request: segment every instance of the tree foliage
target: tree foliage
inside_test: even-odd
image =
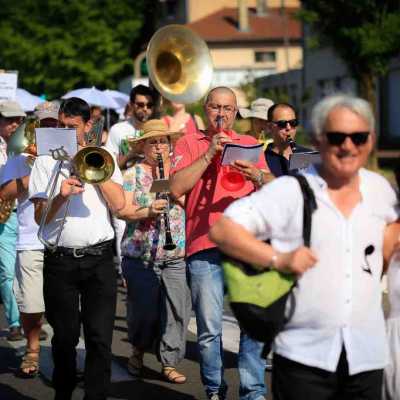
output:
[[[45,93],[53,98],[57,97],[74,88],[92,86],[115,88],[119,79],[131,73],[132,69],[132,60],[130,56],[130,48],[133,42],[138,39],[143,22],[148,0],[2,0],[0,10],[0,69],[19,70],[19,85],[35,93]]]
[[[383,75],[387,72],[390,60],[395,56],[399,55],[400,47],[400,0],[337,0],[333,1],[325,0],[302,0],[303,8],[299,15],[302,20],[311,25],[313,31],[320,35],[321,39],[332,46],[345,62],[353,76],[359,83],[361,94],[373,103],[373,92],[373,81],[375,76]]]

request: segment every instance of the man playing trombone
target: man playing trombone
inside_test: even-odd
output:
[[[83,323],[86,352],[84,380],[86,400],[95,400],[106,399],[111,371],[111,344],[116,302],[116,271],[113,264],[113,247],[114,231],[111,222],[111,214],[123,208],[125,203],[122,187],[122,176],[117,166],[110,179],[91,185],[83,185],[78,176],[70,175],[74,162],[69,160],[65,161],[60,169],[61,173],[54,177],[60,162],[47,155],[38,157],[32,171],[29,187],[29,195],[35,206],[35,220],[43,225],[43,239],[47,247],[44,256],[44,296],[47,319],[54,331],[52,346],[54,364],[53,383],[56,393],[55,400],[70,400],[76,384],[76,348],[80,333],[80,321]],[[90,112],[89,104],[78,98],[71,98],[64,101],[60,107],[59,122],[61,126],[76,129],[77,141],[80,149],[86,147],[85,136],[91,129]],[[56,181],[54,195],[46,193],[52,176]],[[57,247],[54,246],[59,235]]]

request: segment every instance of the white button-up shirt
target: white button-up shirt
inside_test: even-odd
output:
[[[332,372],[336,370],[341,351],[344,345],[351,375],[365,371],[383,368],[387,362],[387,347],[381,299],[380,279],[382,271],[383,258],[382,251],[384,230],[387,224],[397,219],[396,195],[389,183],[380,175],[363,169],[359,171],[361,199],[348,218],[340,212],[329,197],[326,183],[314,168],[310,167],[304,174],[315,194],[318,206],[312,219],[311,247],[319,261],[298,280],[298,286],[294,289],[295,307],[293,316],[275,340],[274,348],[277,353],[293,361]],[[261,239],[271,238],[272,245],[278,252],[289,252],[303,244],[302,235],[303,197],[297,181],[291,177],[281,177],[250,196],[233,203],[224,214],[242,225]],[[373,252],[368,256],[367,246],[373,246]],[[365,271],[368,267],[372,270],[372,275]]]

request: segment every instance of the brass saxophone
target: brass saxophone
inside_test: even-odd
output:
[[[8,200],[1,198],[0,199],[0,224],[2,224],[6,223],[15,207],[15,200]]]
[[[27,153],[34,157],[36,154],[35,127],[39,127],[39,120],[30,117],[27,121],[20,125],[12,135],[7,145],[7,150],[8,156],[15,156],[22,153]],[[6,223],[16,206],[16,201],[0,198],[0,223],[2,224]],[[30,156],[27,160],[28,166],[33,167],[33,160]]]

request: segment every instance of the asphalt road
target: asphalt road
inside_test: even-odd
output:
[[[172,384],[165,381],[160,374],[160,365],[153,354],[146,354],[143,379],[136,381],[127,373],[125,368],[130,352],[130,346],[127,340],[127,330],[125,320],[125,292],[124,288],[119,288],[118,301],[113,341],[113,372],[111,390],[109,399],[156,400],[154,399],[175,400],[206,399],[200,380],[198,357],[195,336],[195,324],[193,318],[190,324],[190,332],[188,336],[186,356],[179,368],[188,378],[186,383],[182,385]],[[23,379],[16,377],[15,373],[20,363],[20,357],[24,352],[25,341],[10,343],[6,340],[7,333],[3,310],[1,306],[0,315],[0,325],[1,329],[0,338],[0,400],[52,400],[54,396],[50,381],[52,367],[51,356],[51,347],[49,341],[42,343],[41,358],[41,373],[38,377],[31,379]],[[227,311],[224,317],[224,345],[225,375],[229,388],[228,395],[228,400],[238,400],[238,390],[239,378],[237,368],[238,327],[226,306]],[[78,365],[82,365],[84,358],[84,344],[82,339],[78,347]],[[79,387],[74,391],[73,400],[81,400],[84,392]],[[51,335],[51,328],[46,324],[45,328]],[[267,382],[270,382],[270,374],[266,373]]]

